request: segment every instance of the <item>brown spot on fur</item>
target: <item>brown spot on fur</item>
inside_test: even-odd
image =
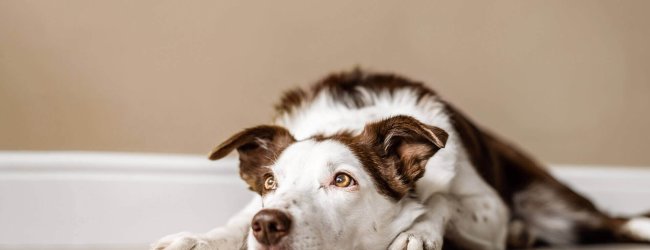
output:
[[[383,168],[383,161],[379,155],[366,145],[361,144],[352,137],[336,137],[335,139],[345,144],[355,155],[360,161],[365,170],[373,179],[376,189],[377,187],[378,192],[397,200],[401,198],[408,189],[396,177],[398,176],[394,169],[390,169],[389,167]]]
[[[308,98],[308,93],[301,89],[295,89],[285,92],[279,103],[274,107],[278,113],[291,111],[294,108],[298,107],[304,103]]]
[[[318,142],[326,140],[333,138],[349,137],[353,137],[354,135],[355,134],[351,131],[340,131],[332,135],[318,134],[314,135],[309,139],[312,139]]]
[[[564,244],[622,242],[626,241],[617,235],[616,227],[609,224],[615,219],[600,211],[587,199],[557,180],[539,163],[520,149],[479,127],[461,112],[451,105],[443,101],[454,127],[462,142],[463,147],[467,152],[474,167],[487,183],[495,189],[511,210],[513,217],[523,218],[526,226],[537,233],[530,239],[530,246],[541,246],[545,244],[564,243]],[[524,218],[536,218],[542,216],[551,216],[555,218],[565,220],[573,225],[571,229],[560,231],[556,230],[546,231],[539,229],[545,225]],[[517,204],[515,197],[534,197],[534,202],[527,202],[523,208]],[[545,197],[540,197],[535,185],[540,186],[551,192]],[[558,240],[558,234],[566,238]],[[582,216],[569,216],[574,214],[582,214]],[[562,211],[553,210],[560,207]]]
[[[263,125],[257,127],[249,128],[234,135],[213,150],[209,158],[213,160],[221,159],[236,149],[239,153],[240,167],[240,175],[244,181],[246,181],[252,190],[260,194],[264,191],[263,187],[264,177],[272,172],[267,166],[271,166],[283,150],[295,141],[293,137],[284,127]]]
[[[386,73],[370,73],[357,68],[353,70],[331,74],[315,84],[307,91],[299,88],[286,92],[279,103],[276,106],[276,110],[279,115],[290,113],[295,109],[303,104],[313,100],[317,96],[322,93],[327,93],[338,102],[350,108],[361,108],[372,104],[371,101],[366,99],[362,90],[372,93],[387,93],[392,96],[396,90],[403,89],[410,89],[414,91],[418,102],[427,97],[433,97],[437,94],[420,82],[414,81],[398,75]]]
[[[443,147],[447,139],[447,133],[441,129],[423,124],[414,118],[407,116],[397,116],[366,125],[363,132],[357,136],[351,136],[347,134],[340,134],[329,138],[340,141],[349,147],[358,158],[366,170],[372,177],[379,192],[398,200],[408,193],[413,190],[416,181],[424,175],[425,167],[427,160]]]
[[[312,87],[312,92],[317,93],[323,91],[327,91],[338,100],[341,101],[349,107],[358,108],[371,104],[366,102],[360,88],[377,93],[385,91],[392,95],[396,90],[401,89],[410,88],[414,90],[419,102],[425,95],[435,95],[435,92],[425,87],[422,83],[413,81],[398,75],[381,73],[368,73],[358,68],[354,70],[330,75]]]
[[[508,228],[507,243],[511,248],[522,249],[526,249],[530,248],[533,244],[534,238],[524,222],[518,219],[514,219],[509,223]]]

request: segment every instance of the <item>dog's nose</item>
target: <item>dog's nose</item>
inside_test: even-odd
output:
[[[289,233],[291,225],[291,219],[287,214],[281,211],[273,209],[263,209],[256,214],[253,218],[251,227],[252,227],[253,234],[259,243],[268,246],[276,244]]]

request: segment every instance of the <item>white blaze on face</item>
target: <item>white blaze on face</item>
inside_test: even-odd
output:
[[[275,177],[277,188],[263,196],[263,208],[277,209],[289,214],[292,220],[291,230],[288,236],[279,243],[281,247],[291,249],[348,249],[359,248],[370,249],[386,247],[401,228],[392,224],[400,212],[404,212],[404,202],[395,202],[378,192],[373,181],[352,151],[346,145],[334,140],[308,140],[295,143],[285,149],[271,168]],[[356,181],[356,185],[343,188],[332,185],[336,173],[346,173]],[[259,245],[250,234],[248,242],[250,248],[259,249]]]

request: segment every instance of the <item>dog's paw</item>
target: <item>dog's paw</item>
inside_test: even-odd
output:
[[[432,237],[420,232],[408,231],[402,233],[396,237],[390,245],[388,250],[442,250],[442,237]]]
[[[198,235],[185,232],[174,234],[163,237],[151,246],[151,250],[206,250],[217,249],[216,247],[210,246],[209,242],[203,239]]]

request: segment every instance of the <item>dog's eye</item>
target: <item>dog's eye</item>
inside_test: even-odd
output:
[[[356,181],[349,175],[345,173],[337,173],[334,178],[333,182],[333,186],[334,185],[338,187],[349,187],[355,185],[356,185]]]
[[[274,190],[276,187],[276,183],[274,177],[272,175],[268,175],[270,176],[267,176],[264,182],[264,189],[267,190]]]

